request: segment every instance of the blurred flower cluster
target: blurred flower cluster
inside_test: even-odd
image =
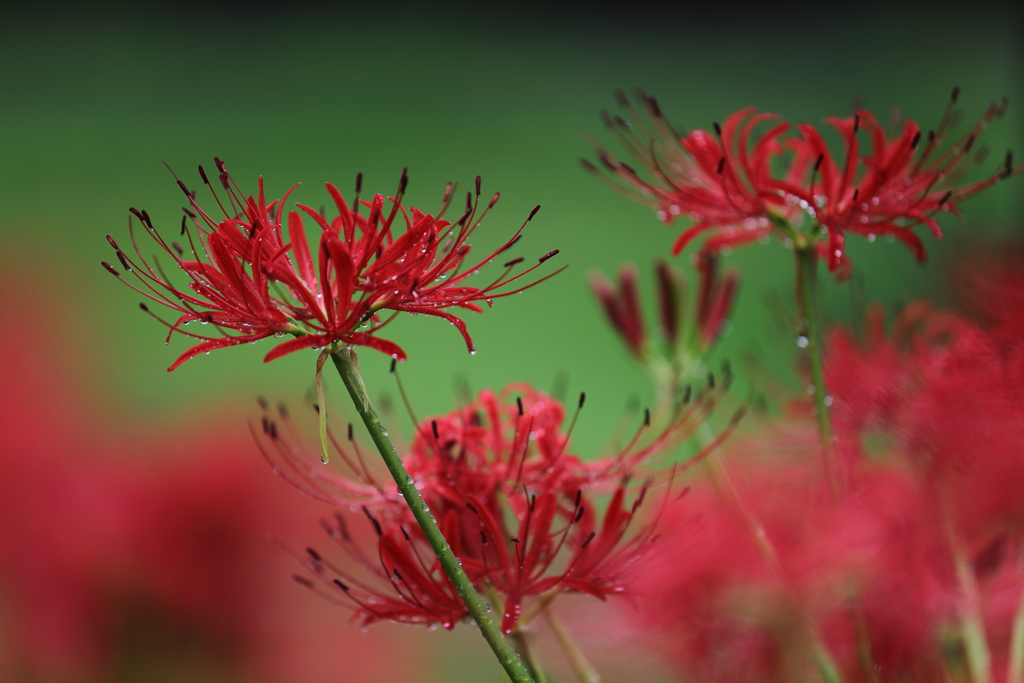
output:
[[[253,444],[241,418],[216,413],[188,420],[188,425],[139,425],[110,417],[82,375],[55,343],[58,322],[67,318],[58,298],[20,288],[17,269],[9,269],[0,282],[0,294],[6,314],[41,333],[31,343],[11,329],[0,335],[0,356],[18,361],[3,363],[0,399],[0,517],[0,679],[11,682],[192,681],[272,681],[314,680],[332,672],[339,658],[351,653],[350,671],[362,680],[392,680],[409,675],[403,661],[361,656],[382,648],[381,636],[363,635],[357,642],[323,628],[329,614],[302,606],[285,578],[289,562],[265,536],[269,532],[301,536],[311,510],[252,459]]]
[[[757,517],[768,545],[751,534],[742,511],[710,481],[694,481],[689,503],[661,519],[665,542],[647,564],[651,573],[638,582],[644,593],[635,623],[660,648],[685,681],[810,681],[823,679],[816,649],[829,653],[840,681],[1020,681],[1024,676],[1024,498],[1019,494],[1024,475],[1024,328],[1021,317],[1024,283],[1019,249],[1004,249],[1002,255],[975,255],[950,274],[965,304],[961,312],[932,310],[924,301],[905,307],[886,328],[882,309],[870,308],[862,338],[845,328],[834,329],[827,342],[825,368],[842,471],[839,496],[831,496],[819,466],[817,438],[799,401],[785,418],[764,423],[746,437],[727,445],[746,512]]]

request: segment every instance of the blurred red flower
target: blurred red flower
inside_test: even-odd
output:
[[[72,366],[66,353],[8,330],[0,336],[0,354],[9,361],[0,365],[0,517],[0,673],[2,681],[96,681],[179,676],[182,680],[261,681],[265,682],[320,679],[344,660],[352,680],[383,682],[412,675],[411,660],[373,656],[389,634],[347,636],[323,629],[327,615],[297,609],[293,584],[286,578],[289,561],[265,534],[301,535],[311,511],[310,500],[297,497],[252,459],[254,446],[245,429],[225,429],[223,414],[190,421],[188,430],[110,420],[81,371],[91,365],[81,352]],[[58,308],[59,298],[18,288],[19,273],[6,269],[0,287],[5,312],[41,332],[43,340],[58,340],[55,328],[73,314]]]

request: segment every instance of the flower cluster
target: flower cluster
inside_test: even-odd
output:
[[[287,215],[287,233],[283,227],[285,206],[294,186],[280,199],[267,202],[261,177],[256,197],[242,192],[219,159],[215,160],[226,199],[220,199],[202,166],[199,171],[225,218],[214,218],[197,204],[196,193],[178,181],[188,200],[180,231],[188,240],[188,249],[159,235],[147,211],[132,208],[130,212],[188,279],[184,290],[173,283],[155,259],[146,259],[137,243],[131,216],[128,225],[137,257],[130,257],[108,236],[122,267],[137,278],[137,284],[127,283],[141,295],[173,310],[179,317],[168,325],[168,340],[175,331],[200,342],[183,353],[169,369],[198,354],[271,337],[295,336],[268,352],[266,362],[300,349],[341,344],[367,346],[404,360],[406,354],[397,344],[377,334],[399,311],[437,316],[457,326],[471,352],[474,348],[464,322],[448,309],[481,310],[480,304],[521,291],[546,278],[510,290],[511,285],[557,253],[552,250],[533,266],[513,275],[522,258],[507,260],[503,274],[482,288],[467,284],[466,279],[518,242],[525,224],[535,216],[539,206],[502,246],[478,262],[467,261],[471,248],[467,241],[499,198],[497,192],[481,210],[481,180],[476,178],[475,194],[467,193],[465,210],[454,223],[443,219],[453,199],[455,187],[449,183],[436,216],[401,204],[408,178],[404,170],[394,198],[376,194],[369,200],[359,200],[362,178],[357,177],[355,200],[351,206],[333,184],[326,185],[337,213],[334,217],[301,204]],[[314,222],[319,232],[315,259],[306,237],[303,215]],[[184,329],[191,322],[213,325],[219,334],[210,336]],[[103,266],[120,279],[122,274],[106,261]]]
[[[1018,484],[1024,476],[1024,409],[1019,388],[1024,378],[1020,313],[988,299],[982,309],[985,326],[961,314],[934,311],[920,302],[905,309],[885,332],[881,311],[871,310],[863,342],[842,328],[830,336],[825,366],[838,449],[843,461],[843,488],[837,497],[827,489],[818,468],[816,438],[801,425],[761,432],[735,448],[744,461],[738,483],[743,503],[762,525],[767,545],[759,545],[733,503],[710,488],[695,484],[688,506],[662,517],[665,542],[647,564],[655,570],[643,584],[644,623],[678,670],[701,681],[820,681],[813,652],[828,652],[842,680],[935,681],[961,670],[964,680],[1017,680],[1024,671],[1024,628],[1020,558],[1024,513]],[[977,291],[1000,291],[1003,303],[1024,296],[1024,276],[1007,260],[977,260],[963,279],[976,284],[967,299],[974,303]]]
[[[650,522],[633,535],[626,535],[649,486],[669,484],[673,474],[701,461],[714,444],[680,466],[648,475],[635,493],[630,483],[639,476],[638,466],[666,454],[696,429],[726,389],[708,386],[680,406],[668,427],[651,436],[647,418],[627,445],[611,456],[587,461],[569,451],[569,432],[564,432],[565,410],[560,402],[525,385],[513,385],[499,395],[487,390],[466,406],[446,415],[421,421],[403,459],[410,474],[472,582],[483,592],[500,597],[504,605],[502,628],[507,634],[516,628],[526,598],[536,598],[533,616],[562,591],[581,592],[601,598],[625,591],[624,572],[645,554],[654,538]],[[266,455],[279,474],[316,499],[366,515],[377,538],[378,554],[363,553],[342,514],[324,525],[330,534],[362,567],[363,577],[311,551],[301,561],[322,586],[316,590],[353,608],[364,624],[384,619],[453,627],[467,612],[437,563],[402,501],[362,457],[360,446],[350,433],[346,443],[332,434],[333,447],[349,471],[345,474],[325,468],[298,436],[286,410],[274,413],[266,406],[261,430],[256,433]],[[611,494],[602,519],[593,496]],[[307,577],[299,582],[315,586]]]
[[[906,120],[897,134],[890,136],[871,113],[859,109],[852,117],[825,119],[840,135],[844,151],[840,158],[832,154],[821,133],[811,124],[799,124],[795,135],[788,135],[791,126],[774,114],[757,112],[752,106],[733,113],[710,131],[696,129],[682,137],[673,130],[653,97],[638,92],[642,114],[621,94],[619,100],[629,119],[604,113],[604,121],[643,171],[639,171],[599,146],[598,156],[608,176],[587,160],[583,166],[630,199],[653,206],[660,220],[669,224],[681,216],[695,223],[678,236],[671,251],[679,255],[698,235],[711,232],[702,249],[709,254],[776,235],[792,243],[812,245],[832,271],[844,276],[850,270],[844,244],[848,231],[868,237],[890,236],[906,244],[918,260],[925,259],[925,247],[913,229],[923,224],[938,238],[942,234],[935,217],[938,212],[959,213],[959,203],[1023,169],[1024,165],[1014,166],[1009,151],[1002,165],[985,179],[960,185],[966,173],[985,155],[971,153],[985,127],[1006,110],[1006,100],[990,106],[983,117],[969,132],[947,144],[959,89],[955,89],[938,127],[924,134],[916,122]],[[859,139],[862,132],[869,138],[870,154],[862,156]]]

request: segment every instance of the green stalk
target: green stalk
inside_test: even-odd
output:
[[[943,511],[945,527],[963,600],[963,612],[961,622],[961,632],[971,683],[991,683],[991,659],[986,636],[980,595],[976,577],[951,515],[948,500],[943,500]]]
[[[823,353],[817,307],[817,256],[813,246],[804,246],[795,248],[796,266],[796,292],[798,312],[798,332],[801,341],[800,345],[805,347],[810,364],[815,410],[819,434],[823,448],[822,454],[825,477],[832,499],[836,500],[838,496],[838,488],[835,471],[833,433],[830,419],[828,394],[825,382],[823,368]]]
[[[513,683],[535,683],[517,653],[505,639],[498,625],[489,615],[488,609],[473,586],[437,525],[390,441],[371,404],[360,374],[354,350],[347,346],[332,354],[332,358],[358,413],[413,515],[426,537],[458,594],[503,668]]]
[[[1010,655],[1007,679],[1007,683],[1024,683],[1024,594],[1021,594],[1020,603],[1014,621],[1010,646]]]
[[[551,628],[580,683],[600,683],[600,677],[569,633],[557,618],[551,609],[545,609],[543,615]]]

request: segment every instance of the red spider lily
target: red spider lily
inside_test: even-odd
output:
[[[281,223],[285,204],[294,187],[279,200],[267,202],[261,177],[257,197],[242,193],[219,159],[215,160],[228,203],[225,207],[201,166],[200,172],[226,218],[218,221],[200,207],[183,182],[177,181],[189,200],[181,225],[194,260],[185,260],[186,250],[176,242],[168,242],[157,232],[147,212],[131,209],[146,231],[190,279],[184,290],[172,283],[157,261],[144,258],[136,241],[131,217],[128,224],[138,260],[133,260],[108,236],[122,266],[139,279],[132,289],[180,314],[169,326],[168,340],[175,331],[201,341],[181,355],[169,369],[200,353],[270,337],[296,336],[268,352],[265,362],[303,348],[340,344],[369,346],[402,360],[406,357],[400,346],[376,335],[399,311],[421,313],[446,319],[458,328],[471,352],[474,348],[463,321],[446,309],[457,308],[481,312],[479,303],[514,294],[543,280],[510,291],[507,287],[557,253],[552,251],[527,270],[511,275],[522,257],[506,262],[504,274],[483,288],[465,284],[466,278],[517,242],[526,223],[497,250],[474,265],[465,262],[471,249],[467,241],[500,195],[496,194],[480,213],[480,177],[474,196],[468,193],[466,211],[453,223],[442,219],[451,202],[454,186],[449,183],[437,216],[401,206],[407,179],[404,170],[395,198],[377,194],[370,200],[359,200],[361,174],[357,179],[355,204],[351,207],[333,184],[326,184],[338,214],[334,219],[299,203],[298,207],[321,228],[316,259],[309,249],[301,213],[289,211],[286,237]],[[186,331],[183,326],[195,321],[213,324],[220,335],[209,336]],[[400,213],[406,230],[399,236],[393,226]],[[118,277],[122,275],[105,261],[104,267]],[[197,237],[187,227],[190,218]],[[393,314],[382,319],[385,309]]]
[[[982,120],[944,151],[939,151],[946,139],[959,89],[954,89],[949,105],[937,129],[929,132],[922,146],[922,130],[915,121],[906,121],[900,134],[889,140],[883,127],[870,113],[861,110],[849,118],[830,117],[826,120],[843,138],[845,158],[841,168],[832,157],[819,132],[808,124],[800,124],[799,129],[804,138],[800,145],[805,157],[820,158],[820,176],[808,189],[791,183],[775,183],[780,189],[806,203],[815,220],[828,231],[829,239],[829,268],[835,272],[843,258],[845,231],[852,231],[872,239],[880,235],[890,235],[906,244],[918,261],[925,260],[925,247],[912,228],[924,223],[937,239],[943,234],[934,216],[941,211],[959,214],[959,202],[1020,171],[1022,166],[1013,167],[1011,154],[1007,153],[1004,164],[986,179],[959,186],[955,185],[984,154],[972,155],[971,151],[980,135],[992,120],[1005,112],[1007,100],[990,105]],[[871,140],[871,155],[860,158],[857,134],[863,126]]]
[[[712,254],[700,260],[701,280],[692,324],[684,328],[679,324],[686,306],[686,282],[684,276],[662,260],[655,264],[658,288],[659,327],[667,343],[669,354],[672,358],[684,348],[691,351],[698,357],[706,355],[718,338],[722,328],[729,316],[739,279],[735,272],[728,272],[723,279],[718,277],[717,258]],[[652,351],[638,296],[636,269],[630,264],[619,269],[619,285],[617,289],[598,272],[591,277],[591,286],[599,300],[612,327],[617,331],[632,355],[643,362]]]
[[[481,590],[504,599],[502,630],[511,634],[522,614],[524,597],[542,596],[542,608],[559,592],[580,592],[602,598],[625,591],[624,572],[644,555],[655,538],[652,524],[624,543],[626,531],[644,497],[643,489],[629,511],[625,507],[625,485],[618,486],[599,526],[590,501],[579,490],[572,499],[551,490],[507,496],[471,494],[460,500],[428,501],[441,520],[440,526],[469,579]],[[336,514],[336,525],[323,521],[324,528],[363,569],[364,577],[326,560],[317,552],[308,548],[306,556],[296,558],[320,582],[319,586],[304,576],[295,579],[329,599],[352,608],[364,626],[382,620],[442,626],[448,630],[468,614],[422,534],[403,507],[393,506],[385,511],[395,516],[380,521],[365,506],[363,510],[377,535],[377,557],[363,552],[349,531],[343,514]]]
[[[402,462],[426,499],[458,505],[472,497],[518,496],[523,488],[573,497],[579,491],[610,494],[624,479],[639,477],[637,467],[669,453],[701,425],[726,390],[727,381],[716,385],[711,377],[708,386],[691,398],[688,394],[668,420],[663,430],[643,440],[650,427],[647,416],[629,443],[612,456],[587,461],[569,452],[569,437],[579,413],[573,418],[568,430],[563,432],[565,410],[560,402],[523,384],[509,386],[500,396],[489,390],[482,391],[475,401],[442,417],[421,421]],[[299,435],[283,407],[275,418],[265,404],[261,430],[253,430],[261,449],[277,473],[309,495],[338,507],[357,509],[364,504],[376,510],[402,501],[392,489],[381,484],[388,479],[362,458],[362,450],[349,427],[347,444],[329,429],[330,443],[349,472],[341,473],[327,467]],[[716,440],[684,464],[647,476],[651,479],[666,478],[699,462],[730,434],[742,413],[738,413]]]
[[[599,156],[610,177],[600,173],[595,165],[584,160],[584,166],[609,185],[634,200],[652,205],[661,221],[672,223],[677,216],[687,217],[696,224],[681,233],[672,248],[676,255],[702,233],[713,231],[702,250],[712,253],[778,235],[788,239],[808,240],[841,278],[850,271],[845,251],[845,232],[850,231],[873,238],[878,235],[892,236],[908,245],[918,260],[924,259],[924,247],[912,229],[923,223],[937,236],[942,235],[934,216],[941,211],[959,214],[959,202],[1024,169],[1024,165],[1013,166],[1008,152],[1004,164],[985,180],[955,186],[980,157],[969,152],[990,121],[1005,112],[1006,102],[990,106],[984,117],[969,133],[942,152],[958,93],[957,88],[937,130],[929,133],[923,146],[920,128],[912,120],[905,123],[902,133],[890,141],[875,118],[863,110],[848,119],[831,118],[827,121],[841,133],[845,149],[844,162],[838,165],[817,129],[807,123],[798,126],[800,137],[783,138],[790,124],[778,123],[759,135],[757,126],[780,117],[746,108],[728,116],[724,125],[714,124],[714,134],[698,129],[681,138],[671,128],[653,97],[638,93],[646,115],[640,117],[625,97],[619,97],[632,122],[605,114],[605,122],[653,180],[644,180],[637,171],[599,146]],[[871,155],[861,158],[857,136],[863,126],[871,139]],[[782,173],[772,173],[779,156],[788,151],[790,155]],[[806,217],[809,222],[802,235],[799,231]]]

